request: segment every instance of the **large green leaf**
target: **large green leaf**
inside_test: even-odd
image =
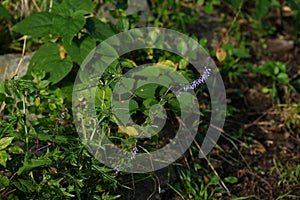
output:
[[[158,86],[158,85],[151,84],[147,84],[145,85],[144,85],[139,88],[137,88],[136,92],[135,90],[135,95],[144,99],[149,99],[155,97],[155,92]]]
[[[6,149],[5,148],[9,145],[10,145],[14,138],[15,137],[5,137],[1,139],[0,142],[0,150]]]
[[[29,74],[34,70],[38,69],[40,70],[44,70],[49,75],[48,80],[52,82],[54,84],[58,82],[64,78],[71,70],[73,66],[71,59],[68,57],[61,59],[59,55],[59,45],[57,44],[50,43],[44,45],[36,52],[31,61],[27,72]]]
[[[98,39],[105,40],[105,39],[114,35],[115,35],[115,33],[109,25],[101,21],[95,17],[92,17],[87,19],[85,27],[92,36]]]
[[[68,42],[71,43],[73,38],[83,27],[86,21],[84,16],[80,12],[76,12],[71,15],[73,16],[68,16],[56,15],[54,18],[54,23],[58,33]]]
[[[46,35],[56,33],[53,21],[53,16],[51,13],[43,12],[39,12],[41,13],[36,13],[26,18],[20,22],[15,25],[12,29],[12,30],[20,33],[26,35],[37,36],[37,37]]]
[[[256,17],[260,20],[268,13],[270,5],[270,0],[256,0],[255,4],[256,10]]]
[[[68,54],[69,54],[73,61],[74,61],[80,65],[86,57],[96,46],[96,40],[94,39],[90,36],[89,36],[79,40],[75,38],[73,39],[72,43],[66,42],[64,40],[64,46]]]

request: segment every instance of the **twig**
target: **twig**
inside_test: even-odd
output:
[[[242,6],[244,2],[244,0],[242,0],[240,3],[239,8],[238,6],[238,10],[233,19],[231,23],[230,24],[229,28],[228,29],[222,38],[218,46],[219,47],[222,45],[224,38],[227,38],[229,34],[233,27],[233,26],[237,20],[237,19],[241,12]]]
[[[52,11],[53,1],[54,0],[50,0],[49,11],[50,13]]]
[[[217,172],[211,163],[206,156],[202,150],[200,146],[195,139],[194,141],[200,152],[210,167],[216,176],[220,177],[218,173]],[[220,182],[221,186],[225,189],[229,196],[231,196],[231,194],[229,190],[225,184],[222,180],[221,178],[220,178]]]
[[[18,73],[22,63],[24,59],[26,46],[27,40],[27,35],[25,35],[24,38],[23,47],[22,52],[22,56],[20,60],[16,69],[13,78],[14,76],[14,80],[17,76],[18,78]]]
[[[33,4],[38,12],[41,12],[41,10],[38,6],[35,0],[32,0]]]

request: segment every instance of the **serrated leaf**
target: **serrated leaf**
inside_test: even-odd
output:
[[[15,137],[5,137],[1,139],[0,140],[0,150],[6,149],[5,148],[9,145],[10,145],[14,138]]]
[[[219,47],[216,52],[216,56],[219,62],[223,62],[225,59],[227,55],[225,50],[224,49]]]
[[[0,153],[0,164],[5,167],[6,167],[6,162],[8,158],[8,155],[6,151],[5,150],[1,150]]]
[[[75,12],[72,16],[66,16],[56,15],[54,18],[54,23],[57,31],[67,42],[71,43],[73,38],[83,27],[86,21],[85,17],[80,13],[79,12]]]
[[[20,22],[13,26],[12,30],[16,32],[18,32],[25,35],[29,35],[38,37],[56,33],[53,20],[53,16],[51,13],[43,12],[39,12],[41,13],[36,13],[26,18]]]

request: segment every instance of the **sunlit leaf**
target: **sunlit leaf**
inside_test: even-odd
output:
[[[133,137],[138,135],[139,134],[137,130],[133,127],[132,126],[128,126],[124,127],[125,126],[119,126],[118,128],[118,132],[127,134],[129,136]]]
[[[5,137],[1,139],[0,142],[0,150],[6,149],[5,148],[9,145],[10,145],[14,138],[15,137]]]
[[[219,62],[223,62],[225,59],[227,55],[225,50],[222,48],[218,48],[216,52],[216,56]]]
[[[4,166],[5,168],[6,166],[6,162],[8,158],[8,155],[6,151],[5,150],[1,150],[3,151],[0,151],[0,165]]]

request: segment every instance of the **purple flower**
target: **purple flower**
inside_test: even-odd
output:
[[[205,65],[205,70],[203,74],[200,78],[193,81],[192,84],[189,84],[182,87],[184,88],[182,88],[178,91],[176,96],[178,97],[182,94],[182,90],[186,91],[195,89],[197,87],[201,84],[205,82],[207,80],[211,73],[211,69],[206,67]]]
[[[132,150],[131,160],[133,160],[135,157],[137,153],[137,151],[138,151],[136,146],[134,146]]]

